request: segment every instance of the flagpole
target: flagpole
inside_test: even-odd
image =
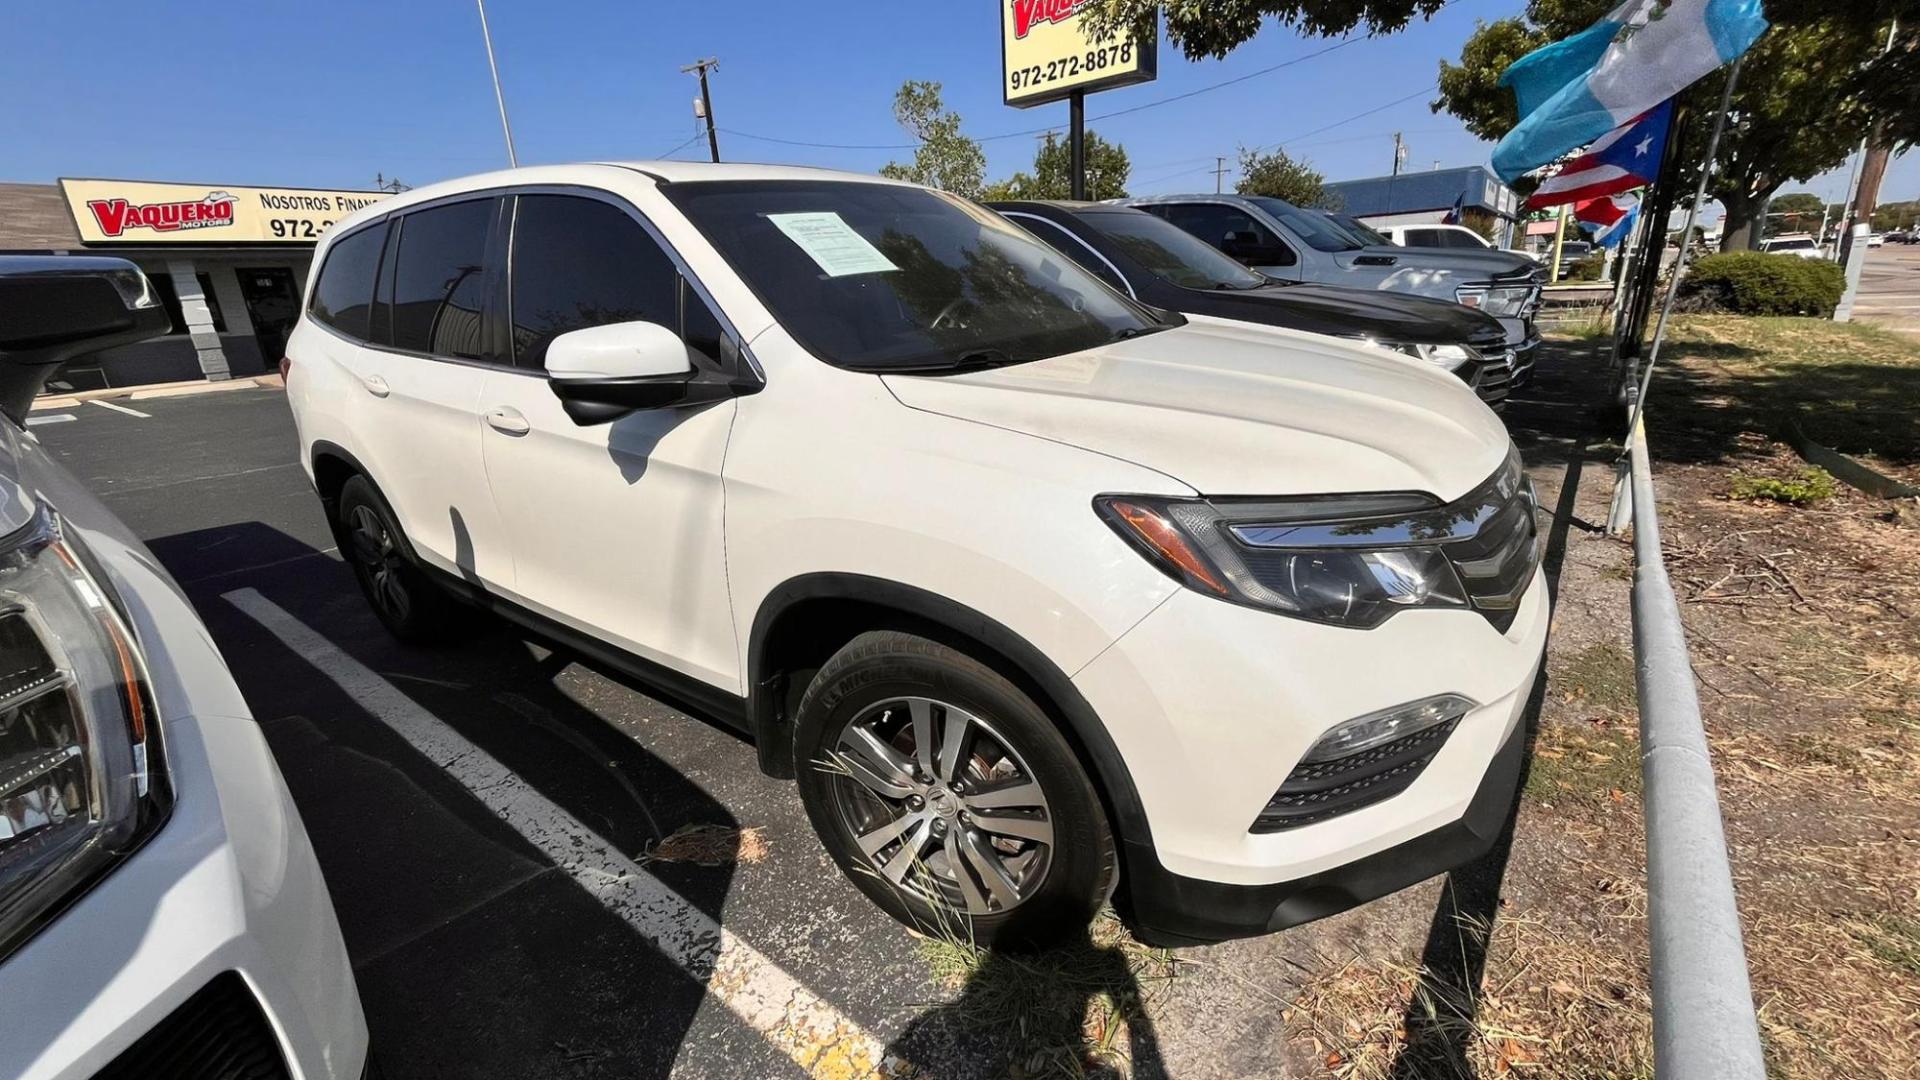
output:
[[[1631,417],[1622,446],[1631,446],[1634,432],[1640,424],[1653,374],[1677,295],[1689,261],[1690,241],[1701,206],[1705,199],[1719,144],[1730,109],[1730,102],[1744,59],[1744,52],[1731,66],[1709,141],[1695,193],[1682,231],[1680,249],[1668,291],[1664,299],[1647,359],[1643,366]]]

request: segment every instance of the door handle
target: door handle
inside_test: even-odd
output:
[[[486,423],[495,430],[510,436],[523,436],[529,433],[531,429],[530,423],[518,410],[508,407],[496,407],[486,412],[484,418]]]
[[[383,377],[378,375],[370,375],[363,378],[362,382],[366,390],[374,396],[380,398],[387,398],[391,392],[389,385]]]

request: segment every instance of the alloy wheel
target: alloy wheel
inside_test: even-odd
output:
[[[405,561],[392,532],[377,512],[366,504],[353,507],[349,515],[348,539],[352,556],[364,573],[372,602],[393,619],[404,621],[412,608],[411,598],[401,574]]]
[[[900,697],[869,706],[842,729],[831,755],[835,813],[872,870],[884,879],[940,909],[976,916],[1005,913],[1034,895],[1046,880],[1054,844],[1053,818],[1042,788],[1018,750],[985,720],[957,706],[925,697]]]

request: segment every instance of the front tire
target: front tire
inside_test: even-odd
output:
[[[413,553],[391,510],[374,486],[363,476],[353,476],[344,485],[338,498],[335,526],[340,549],[376,616],[397,639],[412,644],[433,644],[454,638],[461,608],[460,602],[429,578],[414,561]]]
[[[868,897],[899,920],[926,933],[989,945],[1042,945],[1082,931],[1111,890],[1116,870],[1115,844],[1097,794],[1060,730],[1030,697],[988,665],[935,641],[898,631],[862,633],[830,659],[810,684],[799,706],[795,733],[799,788],[811,822],[835,861]]]

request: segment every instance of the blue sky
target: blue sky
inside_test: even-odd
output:
[[[65,1],[59,4],[8,4],[0,12],[0,147],[0,180],[46,182],[60,176],[99,176],[246,184],[369,187],[376,172],[417,184],[502,166],[506,162],[475,10],[470,0],[330,0],[324,4]],[[806,148],[750,139],[734,132],[809,142],[868,145],[906,142],[888,107],[903,79],[935,79],[976,138],[1066,123],[1065,103],[1015,111],[999,101],[997,5],[987,1],[836,4],[771,2],[649,4],[595,0],[490,0],[488,9],[521,163],[662,156],[705,157],[690,107],[697,85],[679,66],[705,55],[720,58],[712,83],[724,158],[792,162],[870,171],[911,150]],[[1453,58],[1477,21],[1516,13],[1522,0],[1459,0],[1431,21],[1308,59],[1331,43],[1273,27],[1222,61],[1189,62],[1163,44],[1158,82],[1091,96],[1090,119],[1299,59],[1294,65],[1235,85],[1091,125],[1130,152],[1135,193],[1211,189],[1213,155],[1233,156],[1236,145],[1284,144],[1334,180],[1381,174],[1391,166],[1393,132],[1405,133],[1411,169],[1485,163],[1491,148],[1427,107],[1440,58]],[[1035,139],[1025,135],[986,140],[990,179],[1030,166]],[[1920,153],[1895,161],[1884,198],[1920,196]],[[1847,178],[1840,170],[1808,186],[1836,199]]]

